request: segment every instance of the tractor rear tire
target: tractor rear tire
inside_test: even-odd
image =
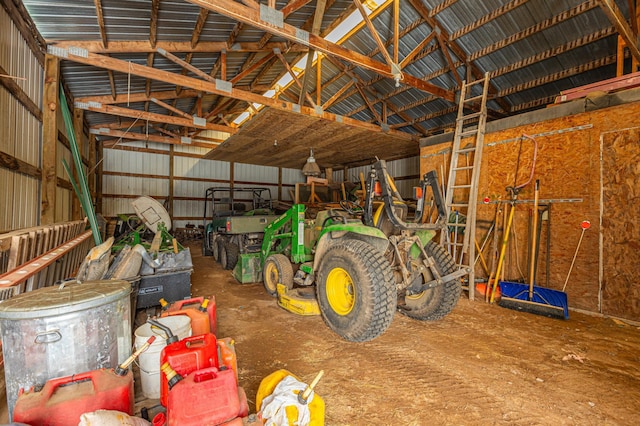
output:
[[[405,315],[412,318],[425,321],[439,320],[451,312],[457,303],[462,290],[460,278],[455,278],[435,287],[426,290],[418,294],[410,296],[405,296],[404,304],[398,307],[400,312]],[[433,241],[429,241],[424,248],[427,254],[433,258],[437,269],[441,276],[449,274],[455,271],[456,266],[454,260],[445,248]]]
[[[265,289],[268,294],[274,297],[277,297],[277,284],[279,283],[284,285],[288,289],[293,289],[293,268],[289,259],[284,254],[272,254],[266,258],[263,269],[263,280]]]
[[[229,270],[233,269],[236,265],[238,261],[239,251],[237,244],[229,242],[227,242],[223,245],[223,249],[220,253],[220,262],[224,269]]]
[[[317,298],[324,321],[332,330],[346,340],[354,342],[362,342],[371,340],[383,334],[390,325],[395,312],[397,295],[392,273],[389,263],[383,254],[367,243],[359,240],[347,240],[336,243],[327,250],[320,261],[317,276]]]

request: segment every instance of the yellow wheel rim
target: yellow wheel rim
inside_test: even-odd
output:
[[[275,264],[270,261],[266,266],[265,274],[264,279],[266,284],[268,288],[274,292],[276,292],[277,288],[277,284],[279,280],[279,275],[278,270]]]
[[[329,272],[326,283],[326,289],[328,302],[333,311],[342,316],[348,315],[352,310],[355,303],[355,287],[351,278],[348,272],[342,268],[335,268]]]

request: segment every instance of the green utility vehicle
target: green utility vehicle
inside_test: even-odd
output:
[[[272,202],[270,189],[261,187],[240,188],[220,187],[213,187],[207,189],[205,193],[204,225],[203,256],[212,256],[226,269],[233,269],[238,261],[238,256],[251,253],[260,253],[265,227],[278,217],[272,209]]]
[[[455,306],[461,293],[460,277],[467,272],[458,269],[448,251],[433,240],[437,232],[445,227],[446,210],[434,171],[425,174],[418,189],[413,217],[408,219],[409,205],[401,197],[387,172],[385,160],[378,160],[373,166],[367,184],[367,196],[363,207],[351,201],[343,200],[338,208],[321,211],[313,218],[305,218],[305,205],[295,205],[265,228],[261,252],[242,256],[233,273],[239,281],[262,278],[267,292],[274,296],[278,295],[278,283],[289,289],[315,285],[315,294],[320,311],[328,326],[346,340],[358,342],[371,340],[382,334],[390,325],[396,309],[407,316],[420,320],[437,320],[448,314]],[[425,223],[427,218],[425,198],[430,191],[437,213],[437,219],[432,223]],[[379,195],[373,194],[378,182],[381,189]]]

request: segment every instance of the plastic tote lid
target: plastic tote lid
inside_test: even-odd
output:
[[[42,288],[17,295],[9,299],[0,302],[0,319],[28,319],[55,316],[88,309],[105,305],[129,295],[131,291],[131,285],[128,281],[116,280],[97,280],[82,282],[68,281],[61,284]]]

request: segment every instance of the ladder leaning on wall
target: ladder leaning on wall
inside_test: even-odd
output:
[[[447,227],[444,232],[447,237],[443,239],[459,270],[463,268],[468,270],[468,284],[469,299],[474,300],[475,282],[474,266],[476,254],[475,244],[477,197],[487,113],[486,105],[489,85],[489,76],[487,72],[483,78],[469,83],[463,82],[461,89],[449,171],[445,195],[445,201],[447,212]],[[474,86],[481,86],[481,95],[475,95]],[[460,146],[463,140],[469,141],[464,147]],[[465,115],[465,109],[476,111]]]

